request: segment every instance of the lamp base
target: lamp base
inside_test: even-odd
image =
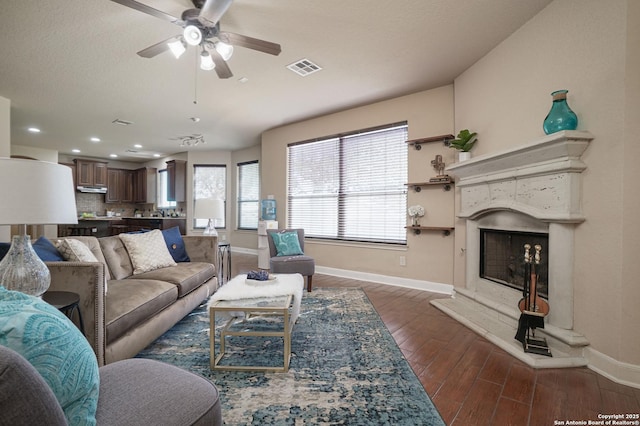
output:
[[[9,290],[14,290],[39,297],[49,288],[50,282],[50,273],[46,265],[38,256],[34,250],[29,235],[18,235],[12,237],[12,244],[6,255],[0,263],[0,284]]]
[[[208,236],[218,236],[218,234],[214,224],[214,220],[213,219],[209,219],[206,227],[203,233],[203,235]]]

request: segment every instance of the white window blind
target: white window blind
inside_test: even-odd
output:
[[[259,164],[257,160],[252,162],[240,163],[237,166],[238,181],[237,195],[238,199],[237,212],[238,229],[257,229],[259,214],[259,193],[260,189],[259,182]]]
[[[195,203],[198,199],[205,198],[216,198],[226,201],[226,165],[194,165],[194,211],[195,209]],[[209,219],[194,219],[194,228],[205,228]],[[226,228],[226,217],[215,221],[215,228]]]
[[[384,127],[294,144],[288,146],[288,228],[305,228],[305,236],[343,240],[390,243],[406,243],[406,223],[407,139],[407,126],[405,122]]]

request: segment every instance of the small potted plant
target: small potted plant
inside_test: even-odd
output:
[[[419,217],[423,217],[425,213],[425,212],[424,208],[420,205],[413,205],[415,206],[410,206],[408,209],[408,214],[411,219],[411,226],[419,226]]]
[[[470,159],[471,155],[470,151],[473,147],[477,141],[477,133],[475,132],[471,133],[468,129],[465,129],[460,131],[456,139],[450,141],[449,146],[459,151],[458,156],[459,161],[464,161]]]

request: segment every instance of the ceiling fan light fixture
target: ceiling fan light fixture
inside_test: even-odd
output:
[[[228,61],[231,57],[233,53],[234,49],[234,47],[230,44],[226,43],[222,41],[218,41],[215,45],[215,49],[225,61]]]
[[[167,43],[167,44],[170,50],[177,60],[186,50],[186,48],[184,43],[181,39],[177,39]]]
[[[185,27],[183,34],[185,40],[189,45],[196,46],[200,44],[202,40],[202,33],[199,28],[193,25],[189,25]]]
[[[215,64],[210,54],[205,49],[201,54],[200,68],[203,70],[209,71],[214,69],[215,68]]]

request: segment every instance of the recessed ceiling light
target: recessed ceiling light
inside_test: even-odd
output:
[[[189,119],[196,123],[200,121],[200,118],[198,117],[192,117]]]
[[[92,137],[91,136],[90,141],[95,142],[100,142],[101,140],[100,138],[96,137]]]
[[[39,133],[42,131],[38,128],[34,127],[29,127],[27,130],[32,133]]]
[[[75,153],[79,153],[82,151],[78,149],[72,149],[72,152]]]
[[[248,82],[248,78],[246,77],[242,77],[238,80],[240,83],[244,83]]]
[[[134,148],[139,148],[137,149],[142,148],[142,145],[140,144],[136,144],[135,143]]]
[[[155,153],[157,154],[152,154],[154,155],[152,156],[157,158],[161,156],[162,155]]]
[[[110,154],[109,156],[112,158],[116,158],[119,156],[116,154]]]

